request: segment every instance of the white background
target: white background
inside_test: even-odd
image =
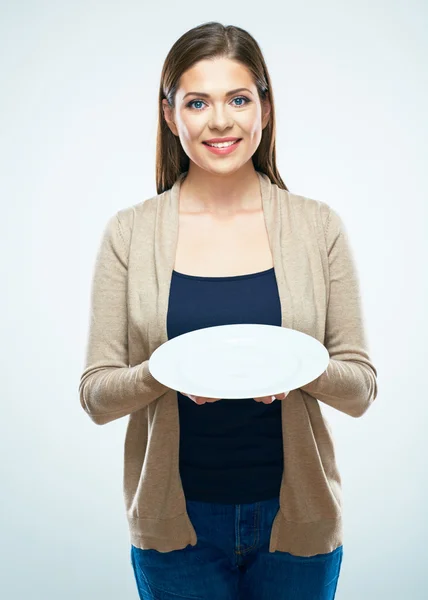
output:
[[[156,194],[154,173],[158,86],[163,62],[172,44],[188,29],[211,20],[243,27],[258,40],[271,74],[277,113],[277,165],[289,191],[326,202],[344,219],[358,266],[370,354],[378,373],[379,396],[362,419],[354,419],[325,405],[323,410],[333,428],[344,492],[344,556],[336,599],[341,600],[421,600],[426,597],[427,477],[426,459],[427,385],[427,204],[428,8],[422,1],[321,2],[247,2],[185,3],[17,1],[1,3],[0,190],[2,224],[1,397],[1,595],[5,600],[100,600],[132,600],[138,597],[130,560],[130,545],[122,492],[123,446],[127,417],[100,427],[91,422],[80,406],[77,390],[83,366],[89,316],[89,292],[96,250],[107,219],[115,212]]]

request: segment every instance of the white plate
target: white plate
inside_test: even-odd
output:
[[[204,328],[183,334],[165,342],[153,352],[149,362],[149,370],[155,379],[174,390],[187,394],[211,398],[230,399],[253,398],[272,395],[290,391],[311,382],[325,371],[329,362],[329,354],[324,345],[311,336],[295,330],[278,326],[255,324],[233,324]]]

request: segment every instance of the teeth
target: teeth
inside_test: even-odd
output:
[[[230,146],[238,141],[239,140],[236,140],[231,142],[217,143],[210,143],[206,142],[207,144],[208,145],[219,148],[227,147]]]

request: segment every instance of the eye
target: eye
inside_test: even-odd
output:
[[[193,104],[197,103],[201,103],[204,104],[204,101],[203,101],[199,99],[195,99],[186,104],[186,108],[187,107],[194,110],[200,111],[202,109],[194,107]],[[237,100],[244,100],[244,103],[241,103],[237,105],[234,106],[239,107],[244,106],[247,104],[251,102],[252,101],[248,98],[244,96],[237,96],[239,97],[235,97],[232,101]]]

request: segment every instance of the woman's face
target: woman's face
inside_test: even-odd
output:
[[[171,131],[178,136],[184,151],[189,158],[201,168],[213,172],[234,171],[250,160],[259,145],[263,130],[269,120],[270,105],[268,100],[262,105],[250,73],[241,63],[225,58],[219,58],[211,60],[201,60],[182,75],[176,95],[174,112],[170,109],[166,99],[163,100],[164,114]],[[243,139],[231,154],[218,155],[210,151],[203,142],[212,138],[229,136]],[[231,94],[227,93],[238,88],[248,88]]]

